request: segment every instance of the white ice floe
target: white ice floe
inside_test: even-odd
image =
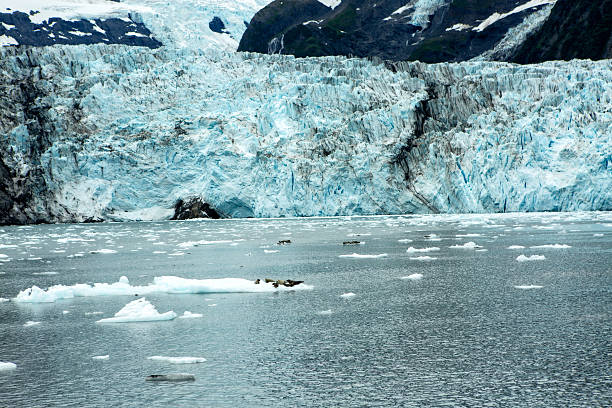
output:
[[[410,275],[401,277],[400,279],[407,280],[418,280],[423,278],[423,275],[419,273],[415,273]]]
[[[199,318],[203,317],[203,314],[197,313],[193,313],[189,311],[185,311],[182,315],[178,317],[184,319],[191,318]]]
[[[5,254],[0,254],[0,258],[9,258],[9,256]]]
[[[0,362],[0,371],[4,371],[13,370],[17,368],[17,366],[15,363],[9,362]]]
[[[52,271],[49,271],[45,272],[36,272],[32,273],[32,275],[43,276],[52,275],[56,275],[59,273],[57,272]]]
[[[264,249],[264,253],[268,254],[273,253],[277,253],[280,251],[278,250],[270,250]]]
[[[111,284],[106,283],[82,284],[76,284],[71,286],[59,285],[52,286],[45,290],[36,286],[23,290],[13,299],[17,302],[34,303],[54,302],[60,299],[70,299],[76,297],[111,296],[116,295],[146,295],[152,293],[192,294],[207,293],[252,293],[286,291],[303,290],[312,290],[312,285],[302,284],[291,287],[280,286],[276,288],[270,283],[255,284],[254,281],[238,278],[200,279],[189,279],[173,276],[154,277],[153,283],[143,286],[131,286],[127,277],[123,276],[119,281]]]
[[[482,236],[482,234],[476,233],[469,233],[467,234],[457,234],[456,236],[457,238],[466,237],[478,237]]]
[[[5,298],[0,297],[0,303],[7,302],[11,301],[9,300],[11,299]]]
[[[525,247],[521,245],[512,245],[507,248],[507,249],[514,250],[520,249],[524,249]]]
[[[322,315],[331,315],[333,313],[331,309],[327,309],[329,310],[325,310],[317,312],[317,314]]]
[[[93,311],[95,312],[89,312],[83,313],[86,315],[101,315],[105,312],[97,311]]]
[[[156,356],[152,356],[147,358],[150,360],[161,361],[173,364],[188,364],[201,363],[206,361],[206,358],[196,357],[176,357]]]
[[[602,233],[594,233],[593,236],[596,237],[602,237],[605,235]]]
[[[418,248],[410,247],[405,251],[408,253],[424,253],[438,251],[441,249],[438,247],[434,247]]]
[[[519,262],[534,261],[545,260],[546,258],[545,256],[541,255],[532,255],[530,256],[520,255],[515,259]]]
[[[471,241],[469,242],[467,242],[462,245],[456,245],[450,246],[450,248],[455,249],[466,249],[473,250],[482,247]]]
[[[234,242],[231,240],[221,240],[211,241],[205,240],[201,240],[199,241],[191,241],[180,243],[177,246],[181,248],[187,248],[196,247],[202,245],[226,244],[228,244]]]
[[[571,246],[566,244],[546,244],[542,245],[530,246],[530,248],[535,249],[564,249],[571,248]]]
[[[514,287],[518,289],[528,290],[531,289],[538,289],[543,288],[543,286],[537,285],[515,285]]]
[[[349,293],[344,293],[340,295],[340,297],[345,298],[351,298],[355,296],[356,296],[356,294],[351,292],[347,292]]]
[[[341,258],[346,258],[365,259],[372,259],[383,258],[389,256],[386,253],[373,255],[363,254],[352,253],[352,254],[339,255],[338,257]]]
[[[405,239],[399,239],[398,242],[401,243],[409,243],[414,241],[411,239],[407,239],[407,238]]]
[[[131,302],[130,302],[125,306],[111,318],[107,318],[99,320],[95,323],[119,323],[140,322],[163,321],[172,320],[177,317],[176,313],[172,311],[165,312],[160,314],[152,304],[144,298],[140,298]]]
[[[425,256],[420,256],[416,257],[410,257],[410,260],[421,261],[432,261],[438,259],[437,257]]]
[[[39,321],[28,321],[22,326],[27,327],[38,325],[42,322]]]
[[[112,254],[117,253],[117,251],[112,249],[108,249],[102,248],[104,249],[93,250],[89,252],[92,254]]]
[[[97,360],[107,360],[109,359],[109,355],[99,355],[97,356],[93,356],[92,359]]]
[[[64,314],[68,314],[71,312],[68,310],[64,310],[63,309],[62,314],[66,315]]]

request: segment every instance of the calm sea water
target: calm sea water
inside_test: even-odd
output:
[[[589,407],[612,406],[612,213],[557,214],[370,217],[26,226],[0,229],[0,297],[12,298],[28,287],[116,281],[125,274],[132,284],[147,285],[155,276],[170,275],[199,279],[231,277],[305,280],[313,290],[281,293],[220,294],[153,294],[146,297],[161,311],[203,313],[203,318],[150,323],[98,324],[94,321],[111,316],[135,297],[123,296],[83,297],[42,304],[0,302],[0,361],[17,363],[16,370],[0,372],[0,407],[295,407],[454,406]],[[147,374],[192,373],[197,381],[186,383],[145,383]],[[152,355],[205,357],[206,363],[179,365],[147,359]],[[340,258],[351,253],[388,256],[374,259]],[[545,255],[545,260],[518,262],[517,256]],[[225,242],[186,247],[180,243],[203,240]],[[441,248],[428,253],[406,253],[407,248]],[[472,249],[449,248],[472,241],[482,248]],[[561,243],[572,247],[561,249],[529,247]],[[362,245],[342,246],[348,240],[364,241]],[[93,356],[109,354],[108,360],[92,360]],[[111,249],[116,253],[90,253],[100,249]],[[436,257],[428,261],[410,259],[421,256]],[[400,279],[416,273],[423,279]],[[276,245],[278,241],[290,239],[291,245]],[[529,284],[542,288],[518,289]],[[41,323],[24,327],[28,321]],[[524,249],[507,249],[518,244]]]

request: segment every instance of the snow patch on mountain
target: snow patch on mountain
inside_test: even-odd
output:
[[[501,14],[496,12],[491,15],[483,21],[477,26],[472,29],[474,31],[481,32],[491,25],[502,19],[503,19],[513,14],[519,13],[525,10],[536,7],[549,4],[554,4],[558,0],[531,0],[516,7],[510,11],[506,13]]]
[[[341,4],[341,0],[318,0],[318,1],[326,6],[332,8],[330,9],[335,9],[337,6]]]

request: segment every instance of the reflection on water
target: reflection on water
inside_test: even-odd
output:
[[[206,221],[116,224],[52,225],[0,228],[0,298],[11,298],[27,287],[116,281],[126,275],[131,285],[148,285],[154,277],[167,275],[198,279],[236,277],[253,280],[267,278],[305,280],[314,290],[274,293],[146,294],[146,298],[160,311],[201,313],[203,317],[150,323],[96,324],[97,320],[111,316],[135,298],[131,296],[80,297],[47,303],[0,302],[0,361],[17,363],[17,369],[0,372],[0,407],[89,406],[184,406],[247,407],[270,406],[608,406],[612,404],[610,366],[612,255],[612,215],[608,213],[572,213],[568,214],[458,215]],[[165,383],[144,381],[149,374],[187,373],[195,375],[196,382]],[[173,364],[167,359],[148,359],[152,356],[204,358],[195,364]],[[291,244],[277,245],[280,240],[290,240]]]

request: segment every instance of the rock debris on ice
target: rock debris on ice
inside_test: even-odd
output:
[[[177,315],[173,310],[160,314],[155,307],[143,297],[128,303],[111,318],[107,318],[99,320],[95,323],[120,323],[141,322],[164,321],[176,319]]]

